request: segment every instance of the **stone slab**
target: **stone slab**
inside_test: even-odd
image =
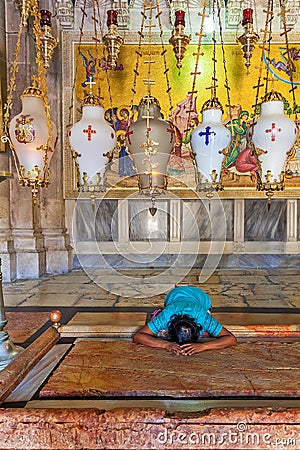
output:
[[[146,313],[130,312],[113,312],[97,313],[93,312],[89,313],[83,312],[79,312],[65,325],[61,326],[59,331],[62,337],[124,337],[131,338],[138,328],[142,327],[146,322]],[[238,313],[234,314],[230,313],[217,313],[213,315],[238,338],[269,337],[292,338],[300,338],[300,331],[299,316],[295,314],[260,314]]]
[[[53,347],[49,351],[34,367],[26,376],[22,381],[5,400],[7,402],[25,402],[30,400],[41,385],[49,375],[54,368],[59,362],[62,357],[68,350],[71,344],[61,344]]]
[[[89,313],[83,312],[79,312],[64,326],[60,327],[59,331],[62,337],[70,336],[75,337],[86,336],[103,336],[108,337],[112,336],[123,337],[130,337],[141,327],[145,325],[146,321],[146,313],[134,312],[104,312],[100,313],[94,312]]]
[[[212,450],[216,449],[245,450],[299,448],[300,440],[299,408],[246,408],[221,408],[192,413],[171,413],[157,409],[130,408],[105,411],[97,409],[13,409],[0,410],[0,449],[5,450],[14,448],[23,449],[51,449],[55,450],[74,449],[191,449]]]
[[[39,393],[41,398],[70,397],[74,398],[119,397],[162,397],[166,396],[174,398],[217,397],[291,397],[296,398],[300,397],[300,372],[299,368],[300,352],[300,342],[287,343],[277,342],[246,342],[230,348],[200,353],[191,357],[177,356],[160,349],[146,347],[125,341],[108,342],[93,340],[79,340]]]
[[[11,339],[15,343],[23,343],[39,330],[49,319],[50,312],[6,312],[6,317],[8,321],[4,329],[8,332]]]

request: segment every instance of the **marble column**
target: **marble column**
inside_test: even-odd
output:
[[[15,280],[16,274],[16,262],[10,219],[10,180],[5,180],[0,185],[0,257],[2,260],[2,267],[3,281],[7,282]],[[0,115],[0,133],[2,136],[3,126],[3,119],[2,115],[3,107],[6,97],[5,93],[6,89],[6,65],[5,52],[1,50],[0,55]],[[8,148],[8,145],[0,142],[0,172],[11,172]],[[6,19],[5,14],[0,14],[0,48],[5,50],[6,44],[6,31],[5,27]],[[0,0],[0,5],[1,11],[5,11],[5,7],[10,3],[3,0]]]
[[[38,205],[33,205],[30,188],[20,187],[16,176],[11,183],[9,207],[6,208],[8,212],[7,225],[11,224],[11,233],[15,255],[15,277],[19,279],[26,278],[37,278],[45,273],[59,273],[68,271],[72,266],[72,254],[64,222],[63,178],[62,161],[62,150],[59,137],[57,147],[51,162],[50,169],[52,174],[50,187],[41,189]],[[11,118],[21,110],[20,95],[26,87],[31,85],[31,75],[36,72],[35,62],[35,42],[27,27],[23,28],[20,53],[18,59],[18,72],[16,78],[16,90],[13,96],[13,108],[11,112]],[[61,121],[61,83],[60,55],[56,52],[47,74],[48,94],[52,120],[56,123],[58,130],[62,130]],[[9,79],[9,69],[13,61],[15,51],[20,18],[20,14],[13,1],[8,0],[5,4],[6,15],[5,29],[10,31],[6,35],[7,55],[8,59],[6,63],[7,77]],[[13,277],[13,270],[9,277]],[[5,265],[5,257],[2,261]]]
[[[183,202],[179,199],[170,199],[170,242],[180,242],[181,238],[181,202]]]
[[[287,202],[287,236],[286,249],[286,253],[290,254],[291,253],[297,253],[298,255],[300,248],[299,249],[299,244],[297,241],[297,199],[288,199]]]
[[[244,199],[235,199],[234,202],[234,236],[233,249],[234,253],[244,253],[245,251],[244,234]]]
[[[61,130],[63,129],[61,107],[62,101],[61,78],[61,48],[59,45],[55,50],[47,74],[48,95],[51,111],[51,117],[58,130],[58,137],[56,146],[50,164],[50,185],[42,190],[41,201],[41,227],[44,240],[45,254],[45,271],[50,274],[57,273],[64,273],[70,271],[73,266],[73,254],[71,245],[65,222],[65,205],[63,193],[63,142]]]

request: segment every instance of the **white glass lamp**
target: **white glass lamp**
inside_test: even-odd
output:
[[[11,120],[9,128],[10,138],[18,160],[18,165],[20,182],[25,185],[30,185],[36,183],[42,186],[49,183],[48,165],[52,156],[57,136],[57,131],[55,126],[51,121],[51,130],[49,130],[49,121],[46,112],[44,98],[42,90],[32,86],[25,89],[21,96],[22,106],[22,111]]]
[[[231,140],[231,136],[230,132],[222,123],[222,107],[217,98],[215,97],[205,102],[202,108],[202,121],[199,125],[193,132],[191,136],[191,146],[194,153],[199,179],[208,182],[219,183],[224,155],[221,151],[227,147]]]
[[[147,96],[142,99],[139,105],[139,111],[137,121],[130,126],[127,136],[127,141],[128,147],[133,159],[138,174],[140,190],[152,195],[167,188],[167,168],[169,160],[175,141],[175,133],[172,124],[162,119],[158,100],[151,96]]]
[[[116,143],[115,133],[112,127],[108,124],[104,118],[104,109],[99,97],[90,93],[83,99],[82,112],[82,117],[78,122],[74,124],[70,131],[69,140],[72,147],[77,153],[80,172],[82,182],[80,184],[84,190],[89,190],[89,188],[97,187],[101,190],[105,190],[104,185],[104,177],[106,166],[108,159],[105,154],[113,149]]]
[[[254,126],[253,135],[252,139],[255,146],[264,151],[260,154],[262,182],[278,182],[282,181],[283,177],[285,161],[287,156],[287,152],[291,149],[297,139],[298,131],[296,124],[288,117],[284,113],[284,102],[281,94],[273,91],[265,96],[261,105],[260,116]]]

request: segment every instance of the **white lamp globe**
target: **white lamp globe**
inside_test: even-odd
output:
[[[139,109],[137,121],[130,126],[127,136],[127,141],[128,147],[137,171],[139,182],[139,189],[148,193],[154,190],[166,189],[167,185],[167,168],[169,160],[175,141],[175,133],[172,124],[162,119],[158,100],[150,95],[142,99],[139,105]]]
[[[103,184],[105,170],[108,159],[103,155],[113,149],[116,143],[115,133],[112,127],[108,124],[104,118],[104,110],[99,97],[90,93],[83,99],[82,110],[82,117],[78,122],[74,124],[70,131],[69,137],[69,141],[72,147],[78,154],[78,161],[82,180],[92,185],[98,184],[99,180],[97,174],[101,175],[101,184]]]
[[[202,121],[192,133],[191,138],[191,145],[192,149],[195,154],[195,159],[198,171],[205,180],[219,182],[221,173],[224,155],[220,152],[228,146],[231,140],[231,132],[222,124],[222,117],[223,109],[218,99],[214,98],[204,103],[202,110]],[[211,176],[213,173],[217,175],[215,179]]]
[[[36,176],[36,166],[40,171],[40,175],[43,176],[44,161],[45,151],[52,150],[47,152],[48,160],[48,164],[52,155],[56,141],[57,135],[57,131],[55,126],[52,122],[51,140],[49,142],[49,129],[44,100],[44,95],[42,90],[32,86],[25,89],[21,96],[22,106],[22,112],[16,116],[10,121],[9,132],[12,144],[15,150],[19,163],[24,169],[24,176],[31,178]]]
[[[292,147],[297,139],[298,131],[296,124],[288,117],[284,113],[284,101],[281,94],[273,91],[265,96],[264,100],[261,104],[260,116],[254,126],[253,135],[252,139],[255,146],[265,152],[260,155],[262,176],[265,177],[268,171],[275,180],[279,181],[281,172],[283,172],[287,153]]]

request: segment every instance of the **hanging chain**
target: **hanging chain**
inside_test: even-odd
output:
[[[8,132],[9,124],[10,113],[13,106],[12,96],[13,98],[13,93],[16,89],[16,75],[18,72],[19,68],[18,64],[18,60],[20,52],[21,41],[21,37],[23,30],[23,21],[21,20],[20,22],[15,51],[13,64],[10,69],[10,77],[9,84],[7,88],[7,99],[5,104],[3,108],[4,109],[3,122],[3,126],[4,136],[1,137],[2,142],[9,142],[11,148],[12,144],[9,138],[9,130]]]
[[[228,107],[230,118],[230,122],[232,118],[232,112],[230,96],[230,88],[228,78],[228,73],[226,63],[225,49],[224,45],[223,34],[222,26],[221,17],[220,13],[221,9],[219,2],[219,0],[216,0],[217,4],[217,13],[219,26],[220,36],[221,45],[223,60],[223,65],[225,82],[224,86],[226,90],[227,98],[227,103],[226,107]]]
[[[94,36],[92,36],[93,41],[94,40],[96,48],[95,65],[96,70],[97,68],[98,74],[100,71],[100,66],[99,49],[100,39],[98,38],[98,34],[97,25],[100,21],[100,25],[101,27],[100,15],[98,15],[99,19],[96,16],[96,11],[95,0],[92,0],[92,4],[93,12],[92,18],[94,27]],[[101,97],[101,82],[100,73],[97,78],[97,95],[102,101],[104,97]],[[97,0],[97,4],[99,8],[99,4]]]
[[[197,76],[202,74],[201,73],[198,68],[199,64],[200,57],[204,55],[204,54],[201,50],[202,43],[203,37],[206,37],[206,35],[203,31],[204,27],[204,22],[206,15],[206,7],[207,5],[206,0],[204,0],[202,13],[198,12],[198,16],[201,17],[199,33],[195,33],[198,37],[197,51],[192,55],[196,57],[195,60],[195,64],[194,71],[189,74],[192,76],[192,87],[188,94],[190,97],[187,122],[187,132],[190,127],[190,118],[193,106],[194,95],[198,93],[196,89],[196,84]]]
[[[169,69],[167,63],[166,55],[167,51],[164,44],[163,39],[163,31],[161,19],[161,12],[159,8],[159,5],[158,0],[156,0],[157,17],[156,15],[156,17],[158,21],[160,32],[161,46],[162,50],[161,55],[163,57],[164,67],[164,73],[166,80],[167,89],[166,92],[168,96],[169,104],[169,108],[170,114],[173,109],[171,94],[171,89],[168,72],[169,74]]]
[[[42,49],[41,33],[40,22],[40,14],[38,10],[38,1],[34,0],[31,4],[32,4],[32,9],[31,13],[34,18],[33,29],[36,41],[36,55],[37,71],[38,77],[34,76],[32,78],[34,83],[38,83],[39,86],[43,93],[43,98],[45,106],[45,110],[47,119],[48,133],[47,145],[47,150],[49,150],[49,144],[52,139],[52,125],[50,113],[50,108],[48,96],[48,89],[46,81],[46,69],[44,65],[41,48]]]
[[[158,0],[153,4],[151,0],[148,4],[147,0],[144,0],[143,12],[141,12],[142,18],[140,31],[138,32],[139,36],[138,48],[136,51],[137,58],[134,70],[134,75],[133,86],[131,90],[132,92],[131,106],[133,105],[136,92],[137,78],[139,75],[139,62],[142,55],[141,47],[143,39],[145,38],[144,32],[144,28],[148,28],[148,50],[147,61],[143,61],[147,66],[147,78],[143,81],[147,86],[148,97],[151,96],[151,86],[154,85],[154,80],[151,79],[151,65],[156,62],[152,58],[151,54],[152,44],[152,28],[156,27],[153,21],[153,11],[155,8],[157,12],[156,17],[160,29],[161,49],[161,56],[163,57],[164,69],[164,73],[167,87],[166,92],[168,96],[170,112],[173,108],[171,94],[171,88],[168,74],[169,70],[167,63],[166,55],[167,51],[163,41],[163,34],[161,18],[161,12],[159,8]],[[149,16],[148,18],[145,11],[149,11]],[[149,23],[145,22],[149,19]]]
[[[67,128],[72,126],[73,122],[73,111],[75,99],[75,93],[76,83],[78,72],[78,64],[76,64],[73,82],[72,89],[71,100],[71,104],[69,107],[69,118]],[[86,10],[86,6],[87,0],[84,0],[84,2],[83,7],[80,8],[82,12],[81,23],[79,28],[80,32],[79,42],[78,49],[78,54],[82,53],[81,52],[81,48],[83,36],[84,25],[85,19],[87,16]]]
[[[258,46],[261,48],[261,54],[258,74],[258,78],[257,85],[253,86],[253,89],[256,89],[255,102],[252,106],[254,109],[254,115],[252,123],[252,135],[253,133],[254,126],[258,113],[259,98],[260,92],[260,88],[264,86],[263,80],[263,68],[265,67],[264,60],[265,53],[267,45],[267,42],[271,42],[271,30],[269,25],[272,21],[273,17],[273,11],[270,9],[273,4],[272,0],[268,0],[268,5],[267,10],[262,11],[266,13],[265,26],[263,30],[261,30],[263,33],[262,45]]]
[[[142,13],[141,11],[142,19],[141,24],[141,28],[138,32],[139,37],[138,48],[135,53],[137,54],[136,61],[134,71],[134,73],[133,86],[131,90],[132,91],[131,104],[131,108],[133,105],[136,92],[137,77],[139,76],[139,66],[140,58],[142,57],[142,53],[141,48],[143,38],[144,40],[144,36],[143,32],[145,24],[146,16],[145,12],[146,8],[146,0],[144,0],[144,7]]]
[[[295,91],[298,87],[294,84],[293,77],[293,73],[295,69],[291,57],[290,49],[288,39],[288,34],[291,30],[292,29],[287,29],[286,20],[286,10],[285,3],[283,0],[279,0],[281,12],[280,13],[283,24],[283,33],[281,33],[281,36],[284,35],[285,39],[287,58],[287,67],[289,71],[289,75],[292,88],[288,92],[292,93],[293,105],[293,111],[295,115],[295,119],[297,120],[297,107],[296,109],[297,104],[296,100]]]
[[[206,88],[211,90],[211,98],[216,98],[217,81],[218,81],[216,75],[216,65],[217,61],[216,56],[216,30],[214,25],[214,30],[212,34],[213,48],[213,57],[212,55],[213,68],[212,83],[210,87]],[[213,2],[213,10],[212,8],[213,16],[214,21],[215,19],[215,0]]]
[[[108,88],[109,100],[109,102],[111,110],[113,109],[113,102],[111,85],[108,68],[106,66],[105,70],[105,74]],[[101,20],[100,7],[99,1],[97,0],[97,8],[99,20],[99,26],[101,38],[103,41],[103,36],[104,34]],[[104,60],[106,57],[105,51],[105,47],[103,44],[103,54]],[[100,61],[98,61],[98,66],[100,70]]]

